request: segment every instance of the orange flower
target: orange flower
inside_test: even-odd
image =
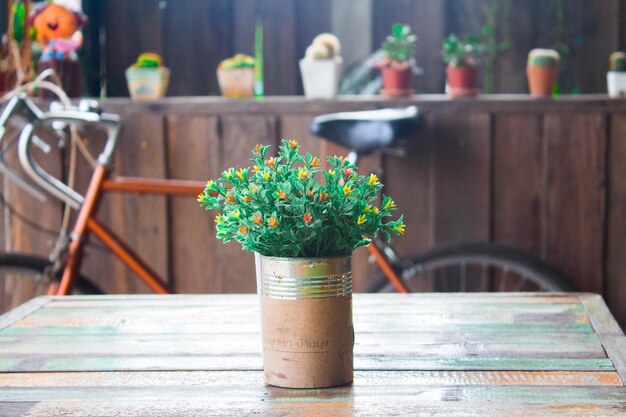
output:
[[[243,201],[246,202],[250,202],[254,199],[253,198],[247,195],[243,197]]]
[[[309,173],[308,171],[301,167],[298,170],[298,178],[302,179],[306,179],[308,177]]]
[[[226,201],[231,203],[235,202],[235,199],[233,195],[229,194],[227,194],[226,199]]]
[[[275,168],[275,158],[273,157],[269,158],[271,159],[265,160],[265,164],[271,167],[271,168]]]
[[[253,170],[252,169],[253,173],[254,173],[258,172],[260,169],[261,168],[257,165],[254,165]]]
[[[280,199],[286,199],[286,192],[284,190],[280,190],[276,193],[277,195]]]
[[[294,140],[289,140],[288,142],[290,146],[291,149],[294,149],[298,144],[298,142]]]
[[[307,193],[308,196],[312,199],[314,199],[314,195],[315,196],[313,191],[311,190],[310,189]]]
[[[320,162],[320,161],[317,157],[313,157],[313,158],[310,165],[312,166],[310,167],[315,167],[319,166]]]
[[[240,225],[239,228],[239,232],[243,234],[248,233],[248,228],[246,226]]]
[[[308,225],[312,219],[312,215],[310,213],[306,213],[303,217],[303,219],[306,225]]]
[[[343,172],[345,176],[346,180],[353,174],[353,170],[349,168],[345,168],[344,167]]]
[[[319,200],[322,201],[326,199],[328,195],[326,195],[328,194],[322,191],[320,191],[319,196]]]
[[[261,144],[257,144],[254,149],[256,153],[260,153],[261,147],[262,145]]]
[[[263,222],[261,216],[258,214],[254,214],[253,219],[252,217],[252,222],[259,224],[262,224]]]
[[[268,220],[267,225],[273,227],[278,226],[278,224],[277,220],[273,217],[272,217]]]

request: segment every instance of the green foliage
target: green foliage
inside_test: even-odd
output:
[[[480,38],[474,34],[468,34],[464,41],[455,34],[451,34],[446,38],[443,41],[441,54],[445,63],[453,67],[461,67],[474,66],[475,62],[474,58],[476,54],[485,51],[485,47]]]
[[[150,52],[147,52],[140,54],[136,62],[133,66],[135,68],[158,68],[162,66],[162,58],[158,54]]]
[[[255,62],[254,58],[250,56],[243,54],[237,54],[231,58],[224,60],[219,64],[219,68],[225,70],[231,70],[241,68],[254,68]]]
[[[328,157],[331,169],[326,171],[319,168],[320,160],[308,153],[304,156],[300,156],[298,142],[283,140],[276,157],[266,158],[270,146],[257,145],[253,151],[253,168],[229,169],[223,172],[218,181],[208,181],[206,188],[198,197],[201,206],[207,210],[214,209],[220,211],[215,218],[217,237],[226,242],[236,240],[242,244],[243,249],[257,252],[266,256],[291,257],[324,257],[349,255],[355,248],[368,245],[379,230],[389,242],[391,233],[404,234],[403,216],[396,220],[384,222],[397,207],[391,198],[383,195],[380,208],[371,204],[377,197],[377,193],[383,186],[375,175],[361,176],[356,172],[357,167],[342,157]],[[324,182],[317,182],[316,176],[323,177]]]
[[[401,63],[409,62],[415,53],[415,48],[417,40],[417,36],[413,34],[409,25],[397,23],[392,26],[392,34],[387,36],[386,40],[383,43],[383,48],[388,59]]]
[[[559,65],[560,59],[559,53],[555,50],[549,49],[541,49],[539,48],[531,50],[528,56],[528,66],[533,67],[556,67]]]
[[[19,44],[24,38],[25,33],[24,32],[26,17],[26,7],[22,1],[17,1],[12,5],[13,25],[13,37]]]

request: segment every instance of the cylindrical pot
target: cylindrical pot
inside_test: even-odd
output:
[[[254,96],[254,68],[237,68],[228,70],[220,69],[217,70],[217,75],[219,86],[223,96],[229,98],[249,98]]]
[[[477,82],[477,76],[478,72],[476,66],[468,66],[454,67],[448,66],[446,69],[446,74],[448,87],[447,92],[453,97],[468,97],[478,95]]]
[[[299,61],[303,84],[305,97],[311,99],[330,99],[335,98],[337,94],[341,70],[342,60],[339,56],[337,58],[318,60],[307,60],[303,59]]]
[[[381,68],[381,71],[383,79],[383,88],[387,91],[411,91],[412,83],[412,69],[408,64],[404,67],[399,67],[392,65],[387,65]]]
[[[261,302],[264,377],[267,384],[289,388],[322,388],[347,384],[353,381],[353,355],[354,335],[352,319],[352,281],[350,256],[331,258],[286,258],[268,257],[256,254],[256,264],[257,284]]]
[[[126,77],[130,94],[133,100],[155,100],[161,98],[165,95],[169,82],[169,77],[170,73],[168,68],[161,67],[159,68],[130,68],[126,70]]]
[[[626,72],[609,71],[607,74],[607,87],[609,96],[614,97],[623,97],[626,93]]]
[[[530,94],[535,97],[551,97],[558,79],[558,74],[559,70],[558,67],[549,67],[529,66],[527,69],[527,74]]]

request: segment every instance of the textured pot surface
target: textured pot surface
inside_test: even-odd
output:
[[[218,83],[223,96],[229,98],[251,98],[254,94],[254,69],[250,68],[236,68],[238,69],[226,70],[217,69],[217,73]]]
[[[386,66],[381,68],[381,72],[382,72],[384,89],[389,90],[410,90],[412,86],[412,72],[410,67],[408,66],[405,68],[399,68],[392,66]]]
[[[535,97],[551,97],[558,79],[558,74],[559,70],[558,67],[527,67],[527,74],[530,94]]]
[[[278,258],[266,257],[256,254],[257,281],[261,302],[264,374],[265,382],[271,385],[290,388],[321,388],[347,384],[353,381],[353,353],[354,335],[352,321],[352,307],[350,257],[332,258]]]
[[[130,68],[126,70],[126,77],[130,94],[133,100],[153,100],[161,98],[165,95],[169,82],[170,73],[168,68],[163,67],[159,68]]]

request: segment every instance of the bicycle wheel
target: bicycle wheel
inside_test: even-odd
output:
[[[34,297],[46,294],[50,283],[45,279],[44,270],[50,266],[50,262],[44,258],[25,254],[13,253],[0,253],[0,313],[9,310]],[[102,290],[83,276],[79,275],[75,288],[74,293],[79,294],[103,294]]]
[[[399,275],[405,282],[411,291],[422,292],[426,290],[448,292],[474,292],[535,291],[575,291],[574,287],[557,269],[540,259],[515,249],[497,244],[481,242],[465,242],[438,246],[429,250],[401,260]],[[384,274],[379,271],[365,288],[365,292],[394,292],[394,288]]]

